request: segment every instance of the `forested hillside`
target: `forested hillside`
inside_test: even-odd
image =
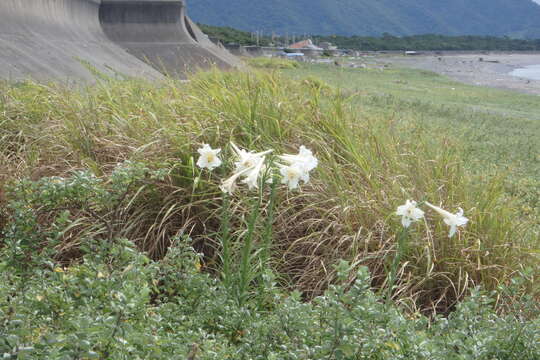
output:
[[[228,26],[248,31],[262,30],[266,32],[297,34],[380,35],[384,33],[396,35],[408,35],[432,33],[450,35],[486,35],[540,38],[540,6],[531,0],[448,0],[444,1],[424,0],[235,0],[226,1],[209,0],[188,1],[189,13],[196,21],[211,25]]]

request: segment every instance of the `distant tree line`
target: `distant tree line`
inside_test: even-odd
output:
[[[540,50],[540,39],[532,40],[514,39],[507,37],[479,36],[450,36],[430,34],[399,37],[388,34],[378,37],[353,36],[349,37],[343,36],[317,36],[313,37],[314,42],[318,43],[323,42],[330,42],[341,48],[371,51],[384,50],[463,50],[487,50],[510,51],[528,51]]]
[[[531,40],[517,39],[506,37],[482,36],[450,36],[430,34],[398,37],[386,33],[379,37],[363,36],[342,36],[338,35],[324,36],[311,36],[315,44],[329,42],[340,48],[369,51],[416,50],[429,50],[436,51],[451,50],[472,51],[476,50],[501,51],[540,51],[540,39]],[[258,35],[228,27],[221,27],[198,24],[208,36],[225,44],[232,43],[242,45],[257,45],[266,46],[270,45],[287,46],[286,38],[282,37],[256,36]]]
[[[261,36],[257,37],[257,34],[243,31],[239,30],[229,27],[223,27],[213,26],[202,24],[198,24],[202,31],[209,36],[212,40],[217,40],[224,44],[236,44],[248,46],[249,45],[256,45],[267,46],[271,44],[271,38],[265,36]]]

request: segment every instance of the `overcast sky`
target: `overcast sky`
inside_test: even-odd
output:
[[[535,2],[539,4],[540,4],[540,0],[532,0]]]

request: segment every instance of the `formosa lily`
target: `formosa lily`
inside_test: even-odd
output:
[[[236,188],[236,182],[240,177],[248,172],[251,168],[248,168],[241,171],[235,173],[230,177],[225,180],[223,180],[220,186],[220,189],[225,193],[232,194]]]
[[[463,216],[464,212],[463,209],[459,208],[457,213],[453,214],[441,208],[426,202],[426,205],[436,211],[439,215],[443,217],[443,221],[449,226],[450,226],[449,237],[451,237],[457,232],[457,227],[464,226],[468,223],[469,219]]]
[[[306,172],[309,172],[317,167],[318,163],[318,159],[313,155],[312,151],[308,149],[304,145],[300,146],[299,153],[295,155],[288,154],[277,157],[290,165],[297,164],[301,164],[304,168]]]
[[[283,165],[279,165],[282,178],[281,180],[282,184],[286,184],[290,190],[298,188],[300,179],[305,181],[305,182],[309,181],[309,175],[302,166],[294,164],[287,166]]]
[[[262,156],[259,160],[258,158],[258,163],[250,168],[246,169],[245,178],[241,181],[246,184],[247,184],[249,189],[258,189],[259,177],[261,173],[264,168],[265,156]]]
[[[218,155],[221,151],[221,149],[212,149],[209,144],[205,144],[197,150],[200,155],[196,165],[203,169],[206,168],[209,170],[213,170],[215,168],[221,166],[222,162]]]
[[[407,229],[412,223],[417,221],[424,217],[424,211],[423,211],[417,207],[417,202],[415,201],[407,200],[405,204],[400,206],[397,208],[396,215],[401,216],[402,224]]]
[[[274,150],[269,150],[257,153],[251,152],[238,148],[235,144],[231,142],[231,145],[238,159],[235,163],[235,173],[229,178],[223,181],[221,187],[222,191],[230,194],[236,189],[236,182],[240,177],[244,177],[242,182],[248,185],[248,189],[258,188],[259,177],[265,167],[265,163],[266,155],[272,152]]]
[[[235,144],[231,142],[231,147],[232,145],[233,150],[237,156],[238,160],[235,162],[236,172],[244,170],[258,165],[260,160],[266,155],[272,152],[274,150],[269,150],[257,153],[247,151],[243,149],[238,148]]]
[[[279,165],[280,169],[280,173],[282,176],[282,183],[287,184],[290,190],[297,188],[300,180],[307,184],[310,179],[309,172],[318,166],[318,161],[311,151],[304,146],[301,146],[298,154],[294,155],[288,154],[279,156],[277,157],[289,165]]]

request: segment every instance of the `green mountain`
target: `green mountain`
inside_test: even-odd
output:
[[[397,35],[408,35],[432,33],[448,35],[485,35],[540,38],[540,6],[531,0],[227,0],[188,0],[188,11],[191,17],[198,22],[220,26],[229,26],[248,31],[262,30],[267,33],[275,32],[279,34],[302,34],[379,35],[386,33]]]

